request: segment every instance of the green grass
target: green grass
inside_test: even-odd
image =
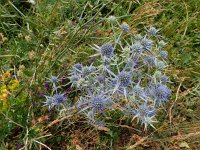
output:
[[[68,1],[54,0],[47,0],[39,1],[35,6],[28,3],[23,3],[19,1],[0,1],[0,32],[4,37],[4,41],[0,38],[0,58],[0,70],[10,70],[13,76],[17,76],[20,84],[16,91],[11,94],[8,100],[9,108],[3,109],[1,103],[0,108],[0,149],[16,149],[17,143],[25,143],[26,149],[39,149],[41,146],[41,142],[53,149],[73,149],[79,146],[85,149],[125,149],[132,146],[136,143],[135,149],[177,149],[191,147],[188,149],[198,149],[200,146],[200,110],[200,32],[200,19],[199,10],[200,2],[196,0],[183,1],[177,0],[170,1],[166,0],[146,0],[140,1],[141,4],[130,0],[124,1],[109,1],[101,0],[99,4],[95,0],[87,1],[83,0],[75,2],[75,0]],[[68,74],[72,64],[76,62],[83,62],[87,63],[89,55],[95,52],[88,46],[95,43],[99,45],[110,39],[109,34],[110,30],[105,18],[111,15],[120,17],[119,22],[126,21],[132,28],[132,33],[144,31],[144,27],[155,26],[161,29],[161,34],[165,36],[168,45],[166,49],[169,53],[169,60],[170,64],[167,73],[170,77],[172,82],[171,86],[173,93],[170,102],[166,107],[166,111],[160,112],[156,126],[156,130],[150,129],[146,132],[139,132],[133,128],[141,128],[133,124],[128,120],[120,119],[107,129],[98,130],[93,127],[88,125],[84,119],[77,115],[60,121],[46,128],[51,122],[57,119],[57,113],[53,112],[49,114],[48,110],[44,108],[41,109],[41,102],[45,100],[40,94],[45,91],[44,86],[44,82],[48,76],[61,74],[63,76]],[[33,123],[39,118],[43,120],[36,124]],[[80,16],[85,17],[85,20],[79,22]],[[115,113],[114,117],[120,118],[120,114]],[[44,119],[45,114],[49,116],[49,119]],[[73,99],[74,95],[70,95]]]

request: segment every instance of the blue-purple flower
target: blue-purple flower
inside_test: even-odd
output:
[[[101,55],[106,57],[109,58],[113,56],[114,48],[113,48],[111,43],[107,43],[103,44],[100,48],[100,51]]]
[[[118,83],[120,87],[126,87],[130,85],[131,85],[132,80],[131,73],[124,71],[123,71],[120,73],[119,74],[117,77],[117,83]]]
[[[46,99],[46,100],[47,101],[43,102],[43,106],[48,106],[49,110],[50,110],[54,107],[53,98],[49,96],[44,95]]]
[[[111,58],[114,56],[114,49],[111,43],[107,42],[109,43],[106,43],[101,46],[99,46],[94,44],[94,48],[92,45],[91,47],[98,52],[98,53],[91,56],[89,57],[99,56],[100,55],[103,59],[108,58],[110,59]]]
[[[159,78],[161,82],[165,84],[166,83],[168,82],[169,77],[165,75],[161,75],[163,76],[159,76],[161,77]]]
[[[144,129],[146,130],[148,125],[153,126],[151,127],[155,127],[153,125],[153,123],[157,121],[154,121],[155,113],[156,113],[156,109],[150,106],[148,106],[148,105],[145,101],[145,103],[141,105],[136,109],[134,118],[137,118],[138,122],[141,122],[141,125],[144,125]]]
[[[139,42],[137,42],[132,45],[130,47],[131,50],[136,53],[139,54],[143,51],[143,47],[141,43]]]
[[[158,61],[156,65],[158,70],[163,70],[166,66],[164,62],[162,61]]]
[[[153,56],[151,57],[149,56],[145,58],[144,61],[146,63],[151,67],[155,66],[156,62],[156,58]]]
[[[168,56],[168,52],[163,50],[160,51],[160,56],[164,58],[167,58]]]
[[[60,109],[60,105],[63,104],[63,106],[66,99],[67,98],[63,95],[65,94],[55,94],[52,96],[46,96],[45,94],[46,102],[43,102],[44,105],[42,106],[48,106],[49,107],[49,111],[50,110],[55,106],[59,107],[57,108]]]
[[[101,75],[97,76],[97,81],[102,84],[106,82],[105,81],[106,77]]]
[[[150,51],[153,45],[153,42],[145,37],[141,40],[141,44],[145,50],[149,50]]]
[[[49,78],[48,82],[55,84],[59,82],[60,81],[58,77],[60,76],[51,76],[51,78]]]
[[[137,85],[133,87],[133,92],[132,90],[133,95],[137,97],[144,98],[146,97],[145,93],[144,88],[141,87],[141,86],[137,84]]]
[[[150,91],[150,95],[153,97],[154,101],[156,107],[158,107],[162,105],[167,102],[167,101],[171,95],[171,91],[167,86],[160,83],[158,83],[156,84],[151,86]]]
[[[123,23],[121,26],[122,31],[126,33],[130,32],[129,31],[129,27],[130,28],[128,24],[127,23]]]
[[[86,77],[92,73],[94,73],[96,69],[94,66],[90,65],[91,66],[84,66],[82,69],[82,76],[85,77]]]
[[[97,95],[90,93],[92,92],[88,89],[89,97],[87,98],[85,97],[81,97],[81,100],[83,100],[79,102],[77,106],[80,111],[78,112],[83,112],[83,110],[86,114],[87,112],[87,117],[88,117],[92,120],[94,121],[95,120],[95,116],[99,113],[101,113],[105,115],[104,111],[107,109],[111,108],[111,107],[113,103],[113,102],[110,97],[111,96],[109,96],[105,93],[99,94],[95,94]]]
[[[63,104],[65,102],[66,98],[64,95],[65,94],[55,94],[53,97],[53,103],[56,105],[60,106],[60,104]]]
[[[77,63],[77,65],[76,63],[73,67],[73,71],[72,69],[73,74],[80,74],[82,70],[83,67],[82,64]]]
[[[157,36],[157,34],[160,30],[161,29],[156,29],[155,27],[151,27],[146,31],[152,36]]]
[[[107,107],[109,103],[109,98],[104,98],[103,95],[98,95],[94,97],[91,99],[91,106],[94,113],[97,112],[103,112],[103,109],[104,111]]]

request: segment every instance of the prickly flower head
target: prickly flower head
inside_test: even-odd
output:
[[[105,81],[105,76],[100,75],[98,76],[97,77],[97,81],[100,83],[104,83]]]
[[[164,62],[162,61],[158,61],[156,65],[158,70],[163,70],[166,66]]]
[[[150,66],[153,67],[151,66],[155,66],[156,62],[156,58],[155,57],[151,57],[149,56],[145,58],[144,61],[146,63]]]
[[[53,97],[53,102],[54,104],[59,106],[62,102],[63,104],[66,99],[67,98],[63,95],[65,94],[55,94]]]
[[[151,27],[146,31],[152,36],[156,36],[159,31],[159,29],[154,28],[156,27]]]
[[[113,23],[118,19],[114,16],[109,16],[108,19],[108,20]]]
[[[113,56],[114,48],[113,48],[111,43],[106,43],[104,44],[100,47],[100,51],[101,55],[109,58]]]
[[[82,73],[83,77],[85,77],[89,75],[95,71],[97,69],[93,66],[84,66],[82,69]]]
[[[128,24],[127,23],[123,23],[121,26],[122,31],[126,33],[130,32],[129,31],[129,27],[130,28]]]
[[[41,103],[43,103],[43,106],[48,106],[48,107],[50,111],[53,107],[54,106],[53,99],[52,97],[44,95],[46,99],[46,101]]]
[[[143,88],[139,85],[136,85],[133,89],[133,95],[139,97],[145,97],[145,93]]]
[[[59,82],[59,80],[58,76],[51,76],[51,78],[49,78],[49,82],[54,84]]]
[[[96,112],[102,112],[106,107],[108,103],[108,99],[103,98],[102,95],[98,95],[98,96],[93,97],[91,101],[93,111]]]
[[[131,78],[131,74],[128,72],[124,71],[122,72],[117,76],[118,80],[117,81],[119,84],[119,86],[124,87],[126,87],[130,85],[132,81]]]
[[[143,48],[143,47],[140,42],[137,42],[135,43],[130,47],[132,51],[140,54],[142,52]]]
[[[145,50],[151,50],[152,46],[153,46],[153,42],[145,37],[141,40],[141,44]]]
[[[73,67],[73,73],[76,74],[80,73],[81,72],[83,67],[82,64],[77,63],[77,65],[76,63]]]
[[[168,82],[169,77],[165,75],[161,75],[163,76],[159,76],[161,77],[159,78],[162,83],[164,83]]]
[[[164,58],[167,58],[168,56],[168,52],[164,50],[161,50],[160,52],[160,56]]]
[[[160,83],[158,83],[151,87],[150,92],[153,97],[154,97],[156,107],[157,106],[159,106],[165,103],[169,98],[171,94],[171,90],[166,86]]]
[[[135,116],[138,120],[139,123],[140,121],[142,125],[144,125],[146,131],[148,125],[152,125],[150,126],[155,127],[153,126],[153,122],[156,122],[154,121],[153,120],[154,117],[156,112],[155,108],[149,106],[145,103],[141,105],[140,105],[135,112]]]

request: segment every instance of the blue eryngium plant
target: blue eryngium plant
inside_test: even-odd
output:
[[[43,106],[48,106],[49,110],[50,110],[54,107],[55,107],[60,110],[60,108],[63,104],[64,107],[65,103],[66,99],[67,99],[64,93],[60,94],[62,93],[58,93],[58,89],[61,87],[58,86],[59,82],[60,81],[58,76],[51,76],[51,78],[49,78],[47,82],[51,83],[52,85],[52,96],[50,96],[44,95],[46,99],[46,100],[47,101],[43,102]]]
[[[168,54],[164,49],[166,44],[163,40],[159,33],[160,30],[150,26],[143,35],[139,34],[135,35],[128,34],[131,30],[130,26],[126,23],[120,24],[113,16],[111,22],[111,27],[113,31],[113,41],[107,41],[99,46],[94,44],[92,47],[96,53],[90,57],[96,57],[97,62],[88,66],[85,66],[79,63],[75,64],[72,68],[69,78],[72,87],[81,92],[80,99],[74,106],[68,108],[67,110],[76,109],[88,118],[93,124],[104,120],[109,113],[106,113],[111,110],[117,109],[123,112],[127,116],[131,116],[137,120],[137,122],[144,126],[144,130],[149,125],[153,127],[153,123],[156,121],[155,116],[158,109],[163,108],[164,104],[170,99],[171,91],[167,86],[168,78],[165,74],[165,70],[167,69],[167,58]],[[51,109],[54,105],[61,106],[58,104],[65,102],[63,98],[59,97],[57,101],[53,99],[59,95],[55,95],[51,97],[46,96],[47,101],[44,103]],[[57,81],[53,79],[51,82]],[[118,32],[114,30],[121,30]]]

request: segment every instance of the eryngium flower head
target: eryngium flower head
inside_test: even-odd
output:
[[[149,56],[145,58],[144,61],[145,62],[150,66],[153,67],[151,66],[155,66],[156,60],[156,58],[154,57],[149,57]]]
[[[164,58],[167,58],[168,56],[168,52],[163,50],[160,51],[160,56]]]
[[[58,107],[59,108],[61,104],[64,104],[65,99],[66,101],[66,96],[65,98],[64,94],[55,94],[53,97],[53,101],[54,105],[57,105]]]
[[[127,23],[123,23],[121,26],[122,31],[126,33],[130,32],[129,31],[129,25]]]
[[[154,28],[156,27],[151,27],[146,31],[152,36],[156,36],[159,31],[159,29]]]
[[[154,117],[155,115],[156,110],[152,107],[150,107],[145,103],[141,105],[140,105],[136,111],[136,113],[135,111],[136,116],[141,117]]]
[[[130,85],[132,81],[131,76],[132,75],[128,72],[124,71],[120,73],[117,77],[117,83],[118,83],[120,87],[126,87]]]
[[[109,58],[104,58],[102,61],[103,66],[106,67],[110,66],[111,62],[111,59]]]
[[[101,55],[109,58],[113,56],[114,48],[113,48],[111,43],[106,43],[104,44],[100,47],[100,51]]]
[[[73,76],[69,77],[70,80],[73,84],[73,82],[77,82],[80,78],[80,77],[76,75],[71,75]]]
[[[58,76],[51,76],[51,78],[49,78],[49,82],[54,84],[59,82]]]
[[[73,73],[78,74],[81,72],[83,67],[82,64],[77,63],[77,65],[76,63],[73,67]]]
[[[171,95],[171,90],[166,86],[160,83],[158,83],[151,87],[150,92],[150,93],[153,97],[155,101],[155,106],[157,106],[155,107],[160,106],[168,100]]]
[[[118,19],[114,16],[109,16],[108,19],[108,20],[113,23]]]
[[[105,82],[105,76],[100,75],[98,76],[97,77],[97,81],[102,84],[103,83]]]
[[[143,48],[143,47],[140,42],[137,42],[133,44],[130,48],[133,52],[135,52],[139,54],[142,52]]]
[[[50,111],[53,107],[54,106],[53,99],[52,97],[44,95],[46,99],[46,102],[41,102],[45,105],[42,106],[48,106],[48,107]]]
[[[97,112],[101,112],[105,109],[107,108],[108,104],[108,98],[103,98],[103,96],[102,95],[98,95],[94,97],[93,97],[91,101],[91,106],[94,113]]]
[[[152,46],[153,46],[153,42],[145,37],[141,40],[141,44],[145,50],[151,50]]]
[[[143,88],[141,86],[137,85],[134,87],[133,88],[133,95],[135,96],[144,98],[145,97],[145,93]]]
[[[160,80],[163,84],[164,83],[168,82],[169,77],[165,75],[161,75],[163,76],[160,76]]]
[[[49,111],[50,110],[55,106],[57,105],[59,109],[62,102],[63,105],[65,100],[66,100],[66,96],[65,98],[64,94],[56,94],[52,97],[50,96],[46,96],[45,94],[46,102],[43,102],[44,105],[42,106],[48,106],[49,107]]]
[[[138,122],[141,122],[142,126],[143,124],[146,131],[148,125],[152,125],[150,126],[155,127],[153,126],[153,122],[156,122],[154,121],[153,120],[154,117],[156,112],[155,108],[153,108],[149,106],[145,103],[141,105],[140,105],[136,111],[135,112],[135,117],[137,118]]]
[[[95,72],[96,68],[93,66],[91,66],[87,67],[89,66],[84,66],[82,69],[82,73],[83,77],[85,77],[89,75],[94,72]]]
[[[163,70],[166,66],[164,62],[162,61],[158,61],[156,65],[158,70]]]
[[[73,75],[69,77],[70,81],[70,82],[72,85],[72,87],[77,87],[78,82],[80,78],[81,77],[77,75]]]
[[[162,75],[163,74],[159,71],[155,71],[154,76],[156,78],[160,78]]]

